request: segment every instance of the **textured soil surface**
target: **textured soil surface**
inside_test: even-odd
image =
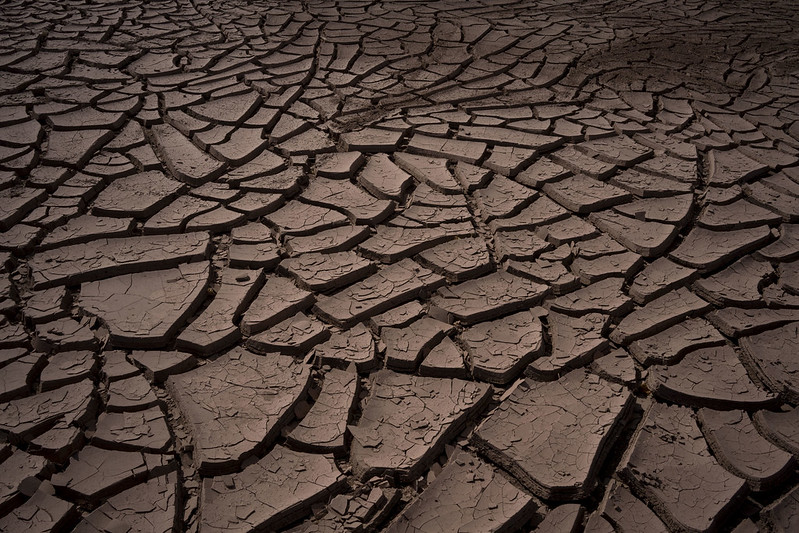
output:
[[[107,533],[230,532],[550,533],[799,532],[799,62],[799,6],[789,1],[365,1],[169,0],[159,1],[0,1],[0,531]]]

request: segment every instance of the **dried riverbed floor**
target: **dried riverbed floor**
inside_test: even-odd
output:
[[[603,1],[114,1],[2,1],[0,12],[0,532],[373,532],[799,532],[799,160],[799,7],[795,2]]]

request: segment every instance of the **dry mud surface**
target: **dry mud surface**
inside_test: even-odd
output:
[[[799,10],[794,2],[607,1],[128,1],[0,1],[0,532],[375,532],[799,532],[799,76]]]

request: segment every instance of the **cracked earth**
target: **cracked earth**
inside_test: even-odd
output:
[[[789,1],[707,2],[690,0],[392,1],[3,1],[0,11],[0,531],[107,533],[228,532],[538,532],[542,533],[799,532],[799,63],[799,8]]]

